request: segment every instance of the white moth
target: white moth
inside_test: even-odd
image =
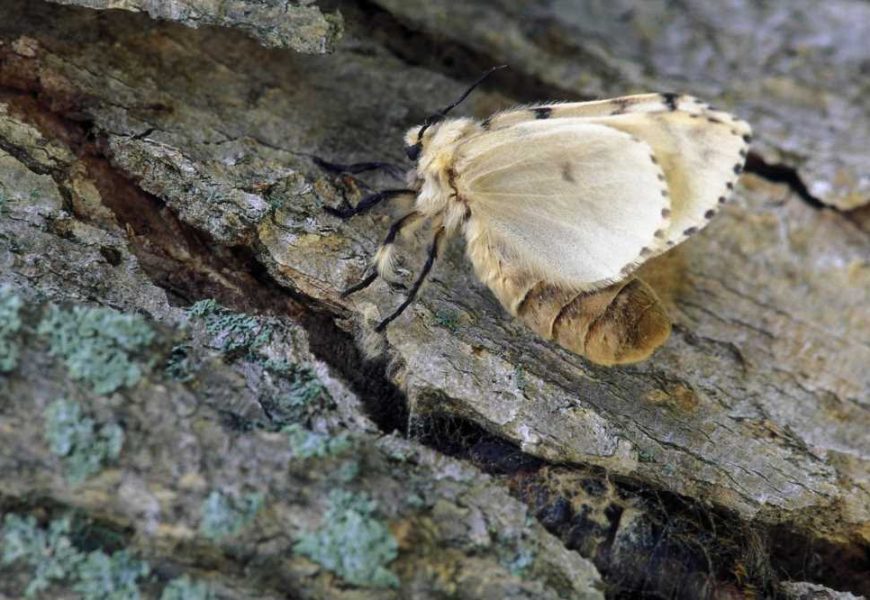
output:
[[[600,364],[622,364],[645,359],[668,338],[671,323],[654,291],[632,274],[639,265],[700,231],[729,197],[744,164],[751,135],[749,124],[689,96],[673,94],[644,94],[591,102],[542,104],[500,112],[484,120],[444,117],[483,80],[483,76],[458,100],[405,134],[406,151],[417,166],[408,174],[410,188],[369,195],[353,209],[331,212],[345,217],[362,212],[384,199],[404,194],[415,195],[415,209],[394,223],[380,248],[370,275],[345,293],[365,288],[379,276],[390,279],[394,243],[399,231],[428,222],[434,231],[428,257],[405,302],[376,328],[380,331],[411,303],[447,238],[461,232],[467,241],[467,253],[479,278],[491,289],[505,309],[543,337]],[[386,166],[382,162],[345,166],[320,163],[349,173]]]

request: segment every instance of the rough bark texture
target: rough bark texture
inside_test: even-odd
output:
[[[288,48],[305,53],[320,54],[332,51],[342,31],[342,21],[339,13],[323,13],[312,0],[289,1],[285,0],[250,1],[246,0],[219,1],[213,0],[187,0],[167,2],[163,0],[50,0],[59,4],[77,5],[95,9],[121,9],[136,12],[145,12],[153,18],[176,21],[194,28],[206,25],[214,25],[237,28],[249,34],[267,47]]]
[[[643,3],[529,2],[338,2],[347,33],[331,56],[315,56],[267,48],[231,29],[193,29],[135,14],[20,0],[0,0],[0,286],[0,432],[0,511],[33,517],[45,528],[76,508],[77,551],[129,549],[151,565],[152,576],[139,578],[142,594],[158,596],[185,572],[204,580],[219,597],[596,597],[643,591],[682,597],[756,592],[796,597],[827,587],[867,594],[870,540],[868,244],[868,196],[868,96],[862,85],[861,24],[870,20],[866,2],[841,0],[805,18],[810,2],[734,3]],[[513,65],[462,106],[477,117],[531,99],[573,99],[671,88],[693,93],[749,119],[758,135],[736,198],[705,231],[644,268],[643,276],[665,300],[676,325],[671,339],[651,360],[635,367],[602,369],[539,339],[508,317],[472,273],[456,240],[418,302],[381,337],[370,330],[402,297],[383,283],[348,299],[338,292],[361,277],[391,217],[385,210],[344,223],[322,211],[360,193],[352,181],[327,176],[311,160],[313,155],[340,161],[402,158],[402,130],[454,99],[481,69],[506,61]],[[335,33],[273,18],[273,11],[319,11],[308,3],[217,10],[205,3],[65,1],[90,7],[137,9],[162,19],[236,26],[266,44],[314,53],[327,49]],[[4,565],[0,593],[16,597],[32,577],[23,557]],[[51,436],[60,409],[79,411],[75,449]],[[349,530],[371,542],[363,557],[343,554]],[[422,240],[405,244],[406,268],[418,270],[424,253]],[[56,597],[65,582],[87,579],[73,559],[65,577],[48,581]],[[142,317],[130,323],[95,306]],[[120,452],[111,450],[117,426],[124,432]],[[91,369],[110,355],[117,370]]]

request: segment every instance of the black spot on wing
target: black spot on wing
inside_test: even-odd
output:
[[[564,161],[561,166],[561,176],[562,180],[568,182],[572,183],[576,183],[573,170],[573,166],[570,161]]]
[[[613,115],[617,115],[624,114],[629,106],[629,102],[627,98],[622,97],[611,100],[615,106],[615,109],[609,114]]]
[[[492,121],[492,117],[486,117],[481,123],[481,127],[485,130],[489,130],[491,127]]]
[[[674,111],[678,109],[677,103],[678,97],[679,99],[679,94],[673,93],[662,93],[661,95],[664,102],[670,111]]]
[[[530,110],[534,113],[536,119],[548,119],[551,115],[552,111],[552,107],[537,107]]]

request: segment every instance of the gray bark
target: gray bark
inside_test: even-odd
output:
[[[801,3],[736,3],[728,13],[698,1],[668,5],[662,18],[651,3],[623,3],[603,11],[583,2],[485,3],[348,2],[338,5],[348,32],[327,57],[266,48],[232,29],[194,29],[132,13],[0,0],[0,285],[23,302],[20,326],[7,328],[16,363],[0,380],[0,511],[51,522],[70,509],[118,535],[156,574],[140,590],[154,596],[183,572],[205,580],[220,597],[600,597],[600,568],[610,588],[683,596],[742,593],[754,586],[794,597],[818,584],[866,594],[870,512],[868,260],[868,103],[861,89],[860,24],[868,20],[866,3],[842,0],[805,19]],[[671,88],[696,94],[751,121],[758,139],[734,201],[701,233],[645,267],[641,274],[665,301],[676,325],[671,340],[648,361],[633,367],[599,368],[536,337],[510,318],[472,273],[459,240],[452,243],[418,302],[381,337],[370,330],[402,297],[383,283],[345,299],[339,291],[361,277],[392,216],[386,209],[344,223],[322,212],[360,191],[317,168],[311,156],[343,161],[402,158],[402,131],[456,98],[479,70],[502,61],[512,65],[456,112],[480,117],[522,101],[586,98]],[[70,321],[73,307],[106,307],[142,316],[155,338],[127,355],[142,377],[98,394],[106,379],[78,378],[43,326],[54,306]],[[304,10],[331,27],[340,18],[306,3],[222,12],[207,3],[63,3],[141,10],[161,19],[233,26],[271,45],[312,53],[329,49],[337,31],[273,20],[272,10]],[[63,397],[96,423],[94,441],[114,423],[124,430],[123,448],[78,482],[69,479],[81,456],[53,453],[45,432],[48,406]],[[373,544],[396,545],[396,556],[352,572],[298,544],[341,513],[371,525]],[[4,568],[0,592],[15,597],[30,577],[20,560]],[[196,317],[181,307],[209,298],[255,319],[236,321],[220,308]],[[217,502],[239,525],[214,536],[205,515]],[[281,404],[318,380],[325,387],[302,409]],[[407,243],[404,267],[418,272],[426,240]],[[352,494],[352,507],[329,494],[336,488]],[[812,580],[777,587],[777,577]],[[258,511],[242,510],[256,496]]]

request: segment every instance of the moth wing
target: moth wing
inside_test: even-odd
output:
[[[559,118],[581,118],[609,116],[617,114],[659,112],[671,110],[671,105],[678,105],[684,110],[699,111],[708,106],[693,97],[670,94],[647,93],[586,102],[564,102],[546,103],[538,105],[518,107],[497,113],[484,121],[483,128],[493,131],[518,124],[526,121]]]
[[[726,112],[714,110],[694,97],[674,94],[643,94],[590,102],[555,104],[517,109],[495,115],[490,121],[489,128],[495,130],[543,118],[550,120],[580,118],[588,122],[604,125],[632,134],[649,144],[665,175],[671,199],[671,219],[665,235],[657,239],[652,254],[659,254],[703,228],[728,198],[744,165],[751,136],[751,127],[745,122]]]
[[[647,258],[658,231],[659,236],[667,228],[670,203],[662,169],[653,161],[651,146],[629,133],[579,119],[533,120],[504,129],[480,134],[460,145],[454,168],[456,190],[461,200],[468,202],[472,216],[467,233],[468,238],[505,249],[510,254],[513,268],[575,290],[595,290],[621,279]]]

